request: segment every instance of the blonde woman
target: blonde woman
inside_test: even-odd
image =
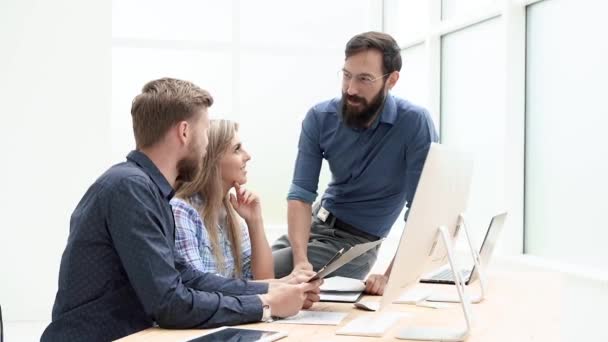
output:
[[[272,253],[265,235],[259,197],[241,186],[247,182],[247,173],[246,166],[251,157],[243,147],[238,134],[238,124],[227,120],[212,120],[208,132],[209,142],[201,170],[192,181],[178,185],[175,198],[171,200],[176,226],[176,248],[180,257],[196,269],[230,278],[255,279],[274,279],[274,270]],[[229,192],[233,187],[236,191],[236,195]]]

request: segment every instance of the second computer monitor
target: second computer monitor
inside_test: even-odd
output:
[[[396,254],[393,266],[381,303],[381,309],[386,307],[396,299],[408,287],[417,283],[419,278],[422,274],[447,262],[447,252],[439,234],[439,227],[444,225],[452,236],[456,234],[460,214],[466,210],[473,168],[473,161],[460,151],[442,145],[433,143],[430,148],[425,162],[417,188]]]

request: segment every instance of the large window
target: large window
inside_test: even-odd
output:
[[[523,146],[523,125],[518,127],[518,117],[511,115],[511,109],[508,105],[511,95],[508,85],[511,80],[506,74],[516,74],[518,68],[508,67],[506,61],[509,56],[506,50],[508,40],[505,34],[507,27],[513,24],[512,16],[500,6],[502,2],[491,0],[461,1],[450,0],[420,1],[385,0],[385,29],[396,37],[402,46],[404,65],[399,83],[393,92],[428,108],[440,133],[441,143],[453,146],[469,154],[474,160],[475,166],[467,215],[468,226],[475,243],[479,245],[491,216],[508,209],[510,216],[498,250],[504,253],[515,254],[521,253],[523,230],[521,220],[523,209],[521,194],[523,190],[523,152],[510,153],[514,129],[522,132],[520,140]],[[519,119],[523,119],[523,108],[519,108]],[[524,71],[522,63],[519,72]],[[513,171],[519,167],[519,174]],[[511,162],[519,157],[519,162]]]
[[[510,213],[498,250],[508,254],[526,253],[552,261],[608,271],[608,252],[603,243],[608,237],[603,218],[608,207],[601,194],[608,193],[608,165],[603,138],[608,115],[604,105],[604,82],[608,77],[608,47],[603,16],[608,6],[602,1],[548,0],[454,0],[410,1],[384,0],[384,29],[400,40],[405,61],[401,82],[393,91],[398,95],[415,100],[430,109],[439,127],[441,142],[467,151],[476,161],[467,215],[474,237],[479,242],[490,216],[504,208]]]
[[[443,143],[467,150],[476,161],[468,215],[474,236],[479,240],[491,215],[505,208],[510,213],[499,250],[511,254],[525,253],[606,269],[608,255],[599,244],[608,236],[601,223],[605,205],[599,194],[608,192],[607,164],[602,156],[602,129],[608,121],[601,99],[608,68],[604,67],[608,49],[600,27],[607,5],[593,0],[477,0],[473,1],[451,0],[382,0],[287,2],[277,0],[251,1],[182,1],[172,2],[127,0],[113,2],[112,157],[120,161],[133,145],[129,113],[131,99],[145,81],[166,75],[190,79],[211,91],[216,100],[210,115],[239,121],[244,144],[251,152],[249,187],[261,194],[268,225],[285,224],[285,197],[291,178],[301,120],[312,104],[340,94],[336,72],[343,63],[343,46],[354,33],[383,29],[393,35],[401,45],[404,62],[401,77],[393,93],[430,109]],[[323,190],[330,176],[324,167],[319,192]]]
[[[505,205],[504,179],[505,149],[505,113],[504,106],[498,105],[502,102],[504,91],[504,69],[503,37],[500,33],[502,18],[498,17],[446,35],[442,39],[441,88],[441,142],[462,149],[474,158],[474,171],[468,205],[468,223],[475,242],[479,244],[485,233],[488,221],[492,215],[504,209]]]
[[[442,20],[450,20],[461,17],[471,16],[475,16],[481,11],[485,9],[491,9],[495,7],[501,0],[441,0],[441,14]]]
[[[423,107],[428,108],[430,100],[429,95],[430,90],[429,86],[428,65],[427,51],[425,43],[421,43],[405,49],[401,52],[403,64],[400,74],[400,78],[391,92],[395,95],[408,100]],[[431,113],[434,117],[434,121],[437,129],[439,128],[438,123],[438,116],[433,115],[439,113]]]
[[[608,236],[606,214],[608,210],[608,163],[605,134],[608,123],[608,111],[605,103],[608,74],[608,43],[605,37],[605,16],[608,6],[605,2],[588,0],[553,0],[540,2],[529,7],[527,14],[527,85],[526,128],[526,183],[525,252],[555,260],[608,271],[608,250],[605,246]]]
[[[419,40],[423,40],[427,32],[429,21],[429,0],[410,0],[406,1],[400,0],[384,0],[385,11],[384,24],[384,29],[396,39],[399,44],[409,44],[413,41]]]
[[[112,156],[114,161],[120,161],[134,146],[129,112],[132,98],[139,92],[143,84],[152,79],[166,76],[187,79],[210,91],[216,101],[210,109],[211,117],[232,119],[240,122],[240,133],[244,146],[253,157],[248,166],[249,187],[261,195],[267,228],[286,224],[286,196],[291,180],[301,122],[309,108],[316,103],[340,95],[340,85],[337,74],[343,64],[343,53],[346,42],[355,34],[372,30],[381,30],[382,7],[380,2],[373,0],[359,0],[288,2],[277,0],[250,1],[184,0],[175,1],[121,0],[113,1],[112,96]],[[324,167],[319,184],[319,194],[323,191],[329,180],[328,170]]]

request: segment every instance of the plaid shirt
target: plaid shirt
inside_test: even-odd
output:
[[[220,272],[214,257],[213,250],[208,232],[198,211],[192,206],[182,199],[178,198],[173,198],[170,203],[172,207],[175,219],[176,232],[175,239],[176,250],[179,256],[184,262],[201,271],[215,274],[230,278],[235,278],[235,260],[232,254],[231,245],[226,229],[226,215],[223,215],[218,226],[218,239],[224,259],[224,270]],[[251,267],[251,244],[247,227],[244,222],[241,223],[242,237],[242,253],[243,257],[242,274],[242,279],[253,279]],[[195,206],[202,206],[203,202],[200,196],[196,195],[190,199]]]

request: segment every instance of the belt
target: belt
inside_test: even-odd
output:
[[[380,239],[380,237],[375,236],[365,232],[341,220],[335,216],[330,212],[325,222],[329,224],[334,227],[351,234],[362,237],[370,241],[376,241]]]

